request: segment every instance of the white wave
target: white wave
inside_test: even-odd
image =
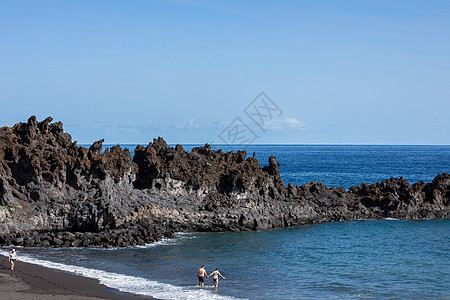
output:
[[[210,299],[225,300],[244,299],[215,294],[206,288],[186,287],[175,286],[139,277],[126,275],[78,266],[62,264],[34,258],[26,255],[20,255],[20,261],[21,261],[59,270],[85,277],[99,280],[100,283],[112,288],[117,289],[122,292],[126,292],[141,295],[152,296],[161,299]],[[9,251],[5,249],[0,249],[0,255],[9,256]]]
[[[174,238],[162,238],[161,240],[154,242],[150,244],[131,246],[126,248],[132,249],[135,248],[140,249],[153,248],[158,246],[171,245],[177,245],[181,244],[182,240],[183,240],[187,239],[186,237],[182,236],[183,237],[178,237]],[[114,247],[108,248],[96,247],[90,248],[94,250],[105,251],[111,251],[120,249],[124,249],[125,248]],[[76,250],[76,248],[66,248],[68,249],[72,249]],[[195,237],[189,237],[188,239],[190,239]]]
[[[164,238],[160,240],[152,243],[151,244],[147,244],[144,246],[139,246],[137,247],[151,248],[163,245],[179,245],[181,241],[177,238]]]
[[[175,234],[177,238],[164,238],[158,241],[154,242],[150,244],[146,244],[143,246],[134,246],[137,248],[151,248],[159,246],[172,245],[177,245],[181,244],[184,240],[187,240],[197,238],[197,236],[193,233],[188,233],[180,232]]]
[[[391,217],[385,218],[382,220],[395,221],[400,221],[400,219],[395,218],[391,218],[389,218]]]
[[[185,237],[196,238],[198,234],[199,233],[189,232],[176,232],[175,235],[177,237]]]

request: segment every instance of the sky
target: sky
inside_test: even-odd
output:
[[[370,1],[224,0],[163,1],[141,0],[126,1],[2,0],[0,4],[0,126],[11,126],[35,114],[40,121],[50,116],[64,124],[64,129],[81,145],[104,138],[106,144],[147,143],[160,136],[170,143],[229,144],[235,143],[276,144],[450,144],[450,1],[442,0],[419,1],[385,0]]]

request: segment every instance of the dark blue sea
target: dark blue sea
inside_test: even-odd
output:
[[[235,233],[179,233],[177,238],[164,240],[151,245],[124,249],[19,249],[22,260],[64,270],[97,279],[108,286],[125,291],[153,296],[162,299],[450,299],[450,219],[436,220],[408,221],[388,219],[386,220],[328,223],[284,229]],[[443,172],[450,172],[450,146],[361,146],[339,145],[251,145],[246,148],[249,157],[254,152],[262,165],[266,165],[269,155],[276,156],[284,183],[302,184],[313,181],[321,181],[327,186],[342,186],[346,188],[363,183],[372,183],[393,177],[402,177],[413,183],[420,180],[431,182],[435,176]],[[211,280],[207,280],[204,288],[196,287],[196,270],[203,264],[210,273],[217,267],[227,279],[220,279],[218,290],[210,288]],[[214,146],[228,150],[237,150],[241,147]],[[198,145],[184,145],[186,151]],[[133,150],[135,145],[121,145]],[[1,249],[0,254],[6,254],[8,249]]]

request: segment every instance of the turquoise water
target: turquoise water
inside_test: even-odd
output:
[[[436,299],[450,299],[450,220],[410,221],[388,220],[321,224],[284,229],[238,233],[209,233],[179,234],[177,238],[142,247],[123,249],[19,249],[22,260],[56,268],[99,279],[104,284],[126,291],[150,295],[163,299]],[[343,186],[347,188],[364,182],[371,183],[395,176],[402,176],[412,182],[422,179],[428,183],[439,173],[450,171],[450,146],[298,146],[256,145],[248,148],[249,156],[254,150],[260,160],[267,161],[268,155],[275,155],[281,164],[281,174],[285,183],[301,184],[311,181],[322,181],[328,186]],[[196,271],[203,263],[211,273],[217,266],[226,279],[221,279],[217,291],[210,288],[211,280],[207,280],[205,289],[196,288]],[[8,253],[4,248],[2,254]]]
[[[176,240],[168,240],[151,247],[109,250],[97,249],[20,249],[21,254],[33,259],[46,259],[64,264],[68,270],[76,271],[81,267],[102,270],[113,277],[109,284],[129,291],[152,295],[165,299],[222,299],[237,298],[260,299],[450,299],[450,220],[412,221],[383,220],[340,223],[330,223],[286,229],[238,233],[213,233],[181,234]],[[195,270],[203,264],[209,272],[218,267],[226,279],[221,279],[217,291],[207,287],[203,289],[196,288]],[[129,285],[134,281],[139,282],[137,286]],[[210,285],[212,280],[207,280],[205,285]],[[98,274],[100,279],[106,275]],[[124,275],[133,275],[131,279]]]

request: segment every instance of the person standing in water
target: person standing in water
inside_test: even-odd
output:
[[[207,273],[203,265],[202,265],[200,269],[199,269],[197,273],[197,277],[199,281],[198,286],[203,287],[204,285],[204,276],[209,277],[207,274]]]
[[[14,270],[14,267],[15,263],[18,259],[17,253],[16,253],[15,249],[12,249],[12,251],[10,255],[9,256],[9,261],[11,266],[11,270]]]
[[[220,273],[218,268],[216,268],[216,270],[212,272],[209,276],[213,275],[213,287],[217,288],[218,286],[219,276],[223,278],[224,279],[226,278],[220,274],[222,273]]]

